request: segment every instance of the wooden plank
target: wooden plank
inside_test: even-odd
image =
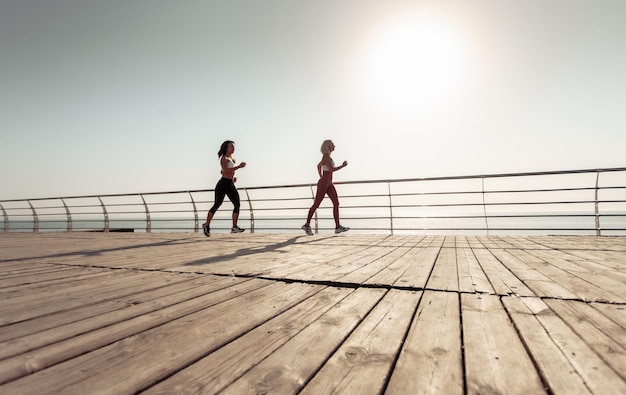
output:
[[[581,260],[581,259],[564,251],[557,251],[553,250],[548,252],[531,251],[532,255],[579,278],[590,282],[615,296],[621,301],[626,300],[626,293],[624,285],[626,282],[626,270],[621,270],[596,263],[592,261]],[[623,259],[626,260],[626,255]],[[612,297],[611,300],[616,300]]]
[[[540,377],[502,306],[498,297],[491,295],[481,295],[461,294],[461,304],[467,393],[472,394],[494,393],[505,394],[537,394],[545,392]]]
[[[144,240],[140,237],[135,239],[138,235],[134,235],[123,243],[117,243],[104,245],[90,244],[90,249],[79,250],[57,255],[50,255],[41,258],[41,262],[56,263],[61,261],[65,264],[79,266],[93,266],[122,269],[139,268],[150,270],[162,270],[161,263],[165,257],[170,257],[170,261],[183,260],[185,255],[179,252],[188,249],[190,244],[201,249],[197,239],[181,240],[175,236],[169,239],[162,240],[160,237],[152,239]],[[106,235],[100,240],[107,241]],[[133,245],[129,242],[133,240],[137,240]]]
[[[570,290],[584,300],[599,300],[612,302],[616,302],[622,300],[626,300],[626,291],[625,282],[620,281],[597,273],[593,275],[587,275],[582,278],[580,271],[574,272],[570,272],[559,267],[553,264],[553,262],[548,262],[524,251],[516,251],[515,256],[548,277],[556,284],[558,284]],[[571,299],[564,295],[557,297]],[[555,297],[557,295],[549,295]]]
[[[456,255],[458,272],[459,290],[461,292],[465,292],[472,293],[476,292],[481,293],[496,293],[489,282],[486,276],[469,246],[469,243],[463,238],[462,245],[456,249]]]
[[[605,394],[621,394],[626,393],[626,381],[623,379],[596,354],[562,319],[555,314],[545,314],[547,307],[543,301],[532,298],[527,298],[522,300],[537,318],[548,333],[553,341],[567,358],[569,362],[583,379],[585,383],[592,393]]]
[[[478,238],[478,236],[466,236],[466,240],[472,250],[486,249],[486,248],[481,242]]]
[[[385,291],[378,289],[367,289],[361,288],[356,290],[313,323],[299,333],[279,349],[228,386],[220,393],[225,394],[268,393],[293,393],[301,389],[304,383],[308,382],[320,367],[334,352],[384,295]]]
[[[80,315],[82,310],[87,310],[90,317],[63,324],[57,320],[54,327],[29,334],[19,333],[15,327],[20,328],[19,324],[12,328],[8,326],[8,331],[16,335],[13,340],[0,343],[0,359],[7,358],[22,353],[39,348],[92,331],[119,323],[142,315],[149,314],[203,295],[246,281],[242,279],[224,278],[218,281],[211,282],[206,280],[193,282],[186,282],[182,285],[186,288],[176,287],[173,291],[168,287],[133,295],[133,301],[129,303],[119,303],[123,300],[117,300],[113,303],[109,303],[111,310],[97,315],[91,313],[93,306],[88,306],[83,309],[71,311],[76,316]],[[166,295],[160,296],[166,290]],[[179,292],[170,293],[176,290]]]
[[[35,270],[41,268],[46,268],[50,266],[43,264],[38,264],[37,262],[27,259],[21,259],[17,258],[17,260],[6,259],[0,258],[0,275],[4,276],[5,273],[19,272],[26,269],[29,270]],[[3,250],[3,255],[5,246],[1,243]]]
[[[597,354],[618,374],[626,381],[626,331],[618,325],[604,316],[592,307],[584,303],[574,301],[552,300],[546,300],[545,303]]]
[[[622,252],[599,251],[597,248],[582,249],[578,248],[572,248],[567,251],[572,255],[575,256],[579,259],[596,263],[612,269],[625,269],[625,264],[623,258],[625,257],[626,253]]]
[[[48,292],[52,292],[57,289],[62,289],[71,284],[75,286],[81,282],[86,283],[98,282],[111,275],[111,271],[98,268],[82,268],[69,272],[63,271],[55,278],[52,276],[43,281],[39,281],[36,279],[23,278],[21,281],[17,282],[12,285],[8,285],[0,289],[0,294],[4,298],[8,299],[18,295],[39,292],[43,287]]]
[[[562,351],[552,339],[549,332],[545,329],[537,318],[519,298],[513,297],[503,297],[503,302],[533,359],[537,365],[550,393],[559,394],[582,394],[591,393],[583,379],[576,371]],[[555,314],[546,306],[545,310],[537,312],[537,314]]]
[[[95,350],[99,350],[103,347],[122,342],[113,348],[123,349],[125,343],[122,339],[129,337],[128,343],[132,345],[134,335],[143,340],[143,332],[186,316],[208,309],[212,306],[220,304],[232,307],[240,300],[244,300],[244,305],[250,299],[267,297],[281,288],[281,284],[274,284],[261,280],[251,280],[174,305],[149,314],[145,314],[122,322],[39,348],[9,359],[0,360],[0,384],[31,374],[26,380],[17,380],[5,385],[9,388],[24,388],[25,393],[38,393],[45,388],[53,392],[57,391],[46,387],[53,384],[59,386],[59,392],[65,384],[56,382],[55,376],[72,378],[81,381],[81,372],[86,375],[96,374],[81,366],[81,360],[90,361],[92,370],[97,371],[111,363],[107,359],[101,360],[90,353]],[[212,322],[213,330],[220,328],[228,332],[223,326],[228,320],[224,318],[224,324],[215,321],[224,317],[217,315],[210,319],[206,318],[207,322]],[[239,309],[238,314],[246,313],[246,310]],[[170,345],[163,348],[175,348],[177,345]],[[159,361],[160,359],[147,359],[151,361]],[[285,297],[279,292],[277,297]],[[123,376],[123,372],[116,373]],[[59,363],[67,360],[65,364]],[[83,354],[79,359],[75,358]]]
[[[337,281],[349,283],[362,284],[367,282],[379,273],[387,271],[387,268],[407,253],[408,249],[396,246],[388,248],[384,255],[377,257],[370,263],[368,263],[360,268],[337,279]],[[392,283],[387,283],[383,285],[389,285]]]
[[[593,303],[588,304],[593,307],[611,320],[619,325],[622,329],[626,330],[626,305],[621,304],[619,305],[613,304]]]
[[[535,294],[512,273],[494,256],[490,250],[484,249],[471,249],[474,254],[495,292],[500,295],[509,295],[513,294],[521,296],[535,296]]]
[[[236,251],[234,256],[225,264],[221,266],[219,264],[222,260],[220,255],[216,261],[218,265],[212,263],[205,268],[215,273],[234,273],[239,275],[273,277],[277,278],[281,277],[280,272],[286,270],[291,270],[303,263],[308,263],[307,257],[302,251],[302,247],[300,243],[296,243],[296,238],[291,238],[285,243],[275,243],[266,249],[259,246]]]
[[[385,387],[387,379],[391,374],[395,360],[402,345],[422,292],[390,290],[366,318],[323,366],[299,394],[348,393],[364,394],[369,393],[381,393]]]
[[[437,257],[430,275],[426,284],[426,289],[436,290],[453,291],[458,292],[459,288],[458,279],[458,271],[456,259],[456,252],[454,248],[444,247],[440,251]]]
[[[589,270],[590,271],[595,274],[599,274],[605,277],[612,278],[623,283],[626,283],[626,269],[619,267],[622,265],[615,265],[605,264],[607,262],[601,263],[593,259],[588,259],[576,258],[571,261],[579,266]],[[626,261],[626,255],[622,258]]]
[[[461,335],[459,298],[457,294],[446,292],[425,291],[417,311],[386,390],[387,394],[418,394],[425,393],[462,394],[464,390],[463,385],[463,377]]]
[[[34,281],[45,281],[47,280],[65,276],[65,271],[79,271],[71,266],[49,265],[36,265],[30,262],[26,263],[22,262],[19,269],[6,270],[1,273],[0,284],[0,288],[4,288],[10,286],[14,286],[23,284],[27,284]]]
[[[561,269],[570,273],[585,276],[590,274],[591,270],[579,264],[570,258],[576,258],[564,251],[558,250],[524,250],[529,254],[536,258],[549,263]]]
[[[5,301],[0,307],[0,326],[58,312],[70,310],[87,304],[91,304],[148,289],[162,286],[166,284],[169,276],[176,276],[172,274],[160,274],[149,272],[131,272],[127,273],[117,272],[108,277],[106,281],[99,282],[97,287],[94,287],[94,283],[89,281],[59,289],[48,293],[44,287],[38,292],[13,297]]]
[[[502,245],[499,237],[497,236],[476,236],[476,240],[482,244],[486,249],[493,250],[511,247],[509,243],[505,243]]]
[[[340,279],[360,270],[375,261],[386,255],[390,249],[385,247],[371,247],[358,254],[354,254],[347,259],[338,261],[331,265],[326,266],[327,270],[323,271],[319,270],[320,268],[311,267],[308,272],[301,272],[302,276],[295,277],[302,279],[314,279],[319,278],[320,275],[330,281],[340,281]]]
[[[285,270],[271,273],[272,277],[296,279],[303,281],[312,281],[319,280],[336,281],[337,278],[346,274],[365,264],[364,262],[371,261],[371,256],[381,252],[384,248],[372,246],[374,247],[362,247],[350,254],[346,255],[337,255],[331,259],[317,259],[315,264],[311,264],[307,259],[303,259],[300,265],[291,266]],[[342,251],[346,248],[341,247]]]
[[[304,329],[310,325],[322,315],[354,291],[346,288],[332,288],[328,287],[288,310],[211,353],[165,380],[147,389],[144,394],[162,394],[169,393],[173,394],[192,393],[217,393],[248,370],[262,361]]]
[[[536,250],[549,250],[550,248],[546,246],[539,244],[525,236],[506,236],[506,240],[511,246],[511,248],[518,249],[535,251]]]
[[[545,267],[545,261],[539,264],[533,263],[533,260],[528,258],[528,254],[515,250],[496,250],[492,252],[497,259],[510,271],[514,274],[527,286],[533,291],[536,296],[576,299],[580,296],[562,285],[567,277],[566,273],[555,268]],[[525,261],[517,257],[521,255],[527,260]],[[536,267],[541,269],[540,271]]]
[[[380,271],[365,281],[364,283],[370,285],[390,285],[395,284],[412,263],[412,256],[416,255],[413,252],[415,247],[401,247],[397,249],[398,256],[385,269]]]
[[[94,303],[81,305],[74,309],[53,313],[22,321],[8,325],[0,326],[0,341],[6,341],[17,337],[21,337],[92,317],[101,315],[111,311],[122,309],[129,306],[133,306],[150,301],[157,298],[214,282],[219,282],[221,278],[200,278],[199,280],[197,275],[180,275],[176,277],[176,281],[170,281],[163,287],[145,290],[137,289],[137,293],[133,293],[128,295],[120,295],[115,298]]]
[[[398,278],[394,284],[394,286],[416,289],[424,289],[431,273],[441,247],[426,247],[424,248],[415,248],[410,251],[406,255],[408,259],[411,259],[411,264],[402,275]]]
[[[288,239],[280,241],[272,241],[266,244],[260,244],[256,238],[253,238],[254,243],[247,242],[242,242],[232,246],[226,250],[212,251],[196,259],[188,260],[172,270],[188,270],[191,268],[205,272],[226,274],[233,273],[234,268],[238,268],[237,273],[247,275],[256,275],[265,274],[274,270],[278,267],[286,265],[283,261],[285,257],[296,259],[297,253],[299,246],[297,242],[298,237],[292,237]]]

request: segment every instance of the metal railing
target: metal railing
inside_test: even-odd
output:
[[[342,223],[361,233],[492,234],[569,234],[626,235],[626,168],[597,169],[443,177],[335,182],[340,198]],[[0,227],[4,232],[25,231],[93,231],[198,232],[208,209],[212,205],[214,189],[201,190],[1,200],[2,221]],[[253,232],[299,232],[314,197],[316,184],[305,184],[238,188],[243,201],[239,223]],[[330,199],[325,199],[315,215],[312,227],[316,233],[334,228]],[[230,229],[230,203],[226,201],[213,219],[212,230]]]

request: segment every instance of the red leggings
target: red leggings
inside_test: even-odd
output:
[[[332,181],[332,172],[324,172],[317,184],[317,190],[313,205],[311,207],[308,214],[306,224],[309,224],[315,212],[321,203],[325,195],[328,195],[333,204],[333,215],[335,222],[335,227],[339,227],[339,202],[337,193]]]

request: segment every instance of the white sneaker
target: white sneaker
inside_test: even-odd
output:
[[[231,233],[241,233],[245,231],[246,230],[238,227],[238,226],[231,228]]]
[[[313,235],[313,233],[310,226],[304,225],[300,228],[303,230],[304,230],[307,235]]]
[[[335,230],[335,234],[337,234],[348,231],[350,229],[349,227],[345,227],[340,225]]]

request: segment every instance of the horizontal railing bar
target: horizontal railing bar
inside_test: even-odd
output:
[[[532,202],[501,202],[479,203],[460,203],[456,204],[452,203],[444,204],[412,205],[394,205],[394,208],[399,207],[406,208],[429,207],[447,207],[456,206],[460,207],[469,206],[497,206],[520,205],[543,205],[566,204],[596,203],[594,200],[582,200],[580,201],[554,201]],[[604,200],[597,203],[615,203],[617,202],[622,203],[626,201],[622,200]],[[341,208],[347,208],[351,206],[342,205]],[[370,207],[385,207],[383,206],[367,206]],[[360,208],[362,207],[357,206],[356,206],[350,208]]]
[[[597,188],[591,187],[582,187],[578,188],[564,188],[542,189],[510,190],[488,190],[484,191],[485,194],[523,193],[548,192],[559,192],[582,191],[593,191]],[[445,192],[419,192],[393,193],[392,197],[405,196],[426,196],[431,195],[435,196],[442,195],[457,195],[482,194],[483,191],[449,191]],[[295,197],[293,198],[262,198],[254,199],[255,202],[282,201],[310,200],[310,197]],[[387,198],[388,194],[349,195],[343,195],[342,193],[341,198],[363,198],[382,197]],[[618,189],[626,188],[626,187],[598,187],[599,190],[608,189]]]
[[[409,206],[397,205],[393,208],[418,208],[441,207],[452,207],[479,206],[482,204],[466,204],[450,205],[438,204],[440,205],[414,206]],[[277,211],[300,210],[305,210],[309,208],[259,208],[254,211]],[[158,214],[190,213],[189,210],[175,210],[170,211],[151,211],[151,215]],[[377,208],[375,209],[385,208],[385,206],[342,206],[343,209],[358,209]],[[65,220],[65,214],[53,214],[39,213],[39,217],[51,217],[56,216]],[[579,214],[547,214],[545,215],[538,215],[544,217],[554,216],[559,217],[571,217]],[[109,215],[115,215],[119,216],[123,214],[144,214],[144,212],[137,211],[135,212],[117,212],[109,213]],[[13,218],[32,218],[33,215],[23,214],[21,215],[12,215]],[[603,213],[598,215],[603,216],[626,216],[626,214]],[[515,217],[527,216],[539,214],[529,214],[519,213],[506,216]],[[580,214],[578,215],[594,217],[596,214]],[[533,204],[531,203],[511,203],[511,205]],[[320,209],[333,209],[329,206],[321,206]],[[75,221],[85,220],[88,221],[88,219],[77,217]],[[474,216],[480,218],[485,218],[483,214]],[[405,218],[402,216],[394,215],[394,218]],[[365,218],[377,218],[369,216]],[[542,203],[545,204],[555,204],[553,203]],[[506,204],[496,204],[502,206]],[[87,214],[96,216],[92,213]],[[492,217],[495,215],[486,215]],[[380,218],[389,218],[387,216]],[[417,218],[415,217],[406,217],[409,218]],[[438,217],[429,217],[432,218],[440,218]]]
[[[341,181],[333,183],[337,185],[364,184],[387,183],[405,182],[426,181],[434,181],[457,180],[471,179],[492,178],[522,177],[527,176],[552,175],[577,174],[605,172],[613,172],[626,171],[626,167],[621,167],[617,168],[601,168],[593,169],[573,170],[534,172],[511,173],[475,175],[457,176],[446,176],[419,178],[391,179],[368,180],[362,181]],[[249,190],[260,189],[288,188],[301,187],[309,187],[316,184],[296,184],[292,185],[284,185],[253,187],[248,187]]]
[[[534,172],[491,174],[477,175],[455,176],[447,176],[416,178],[351,181],[343,181],[335,182],[335,185],[369,184],[382,183],[396,183],[422,181],[435,181],[493,178],[522,177],[527,176],[577,174],[604,172],[615,172],[626,171],[626,167],[621,167],[617,168],[601,168],[595,169],[573,170]],[[97,195],[83,195],[64,197],[32,198],[28,199],[18,199],[0,200],[4,202],[35,201],[58,199],[102,198],[113,197],[124,197],[144,195],[145,196],[171,194],[205,193],[211,190],[187,190],[181,191],[146,192],[140,193],[109,194]],[[242,190],[259,190],[270,189],[293,188],[308,188],[316,184],[310,183],[304,184],[280,185],[268,186],[246,187],[238,188]]]
[[[595,218],[595,214],[492,214],[486,216],[490,219],[507,218]],[[485,217],[484,215],[458,215],[456,216],[394,216],[395,219],[448,219],[452,220],[457,219],[480,219]],[[254,219],[261,222],[266,221],[292,221],[301,220],[303,217],[257,217]],[[347,219],[358,220],[377,220],[388,219],[388,216],[343,216]],[[152,221],[194,221],[193,217],[178,217],[174,218],[164,217],[153,217]],[[143,218],[119,218],[117,219],[112,219],[111,222],[142,222]],[[98,222],[103,220],[98,218],[86,219],[79,218],[72,221],[76,223]],[[600,214],[599,217],[626,217],[626,213],[622,214]],[[31,220],[15,220],[10,223],[31,223]],[[65,220],[58,219],[58,221],[53,219],[48,222],[64,222]],[[216,218],[216,220],[231,220],[227,218]],[[245,217],[240,219],[246,220]]]
[[[484,194],[510,194],[537,193],[543,193],[547,192],[551,193],[558,192],[585,191],[593,191],[597,189],[593,187],[582,187],[578,188],[563,188],[541,189],[507,190],[485,190]],[[415,195],[419,196],[428,195],[457,195],[478,194],[482,194],[484,191],[449,191],[447,192],[424,192],[402,193],[394,193],[393,196],[410,196]],[[616,188],[599,187],[598,190],[607,189],[614,189]],[[381,196],[388,196],[386,195],[378,195]]]
[[[468,203],[444,203],[422,204],[394,204],[394,208],[420,208],[443,207],[462,207],[485,206],[537,205],[590,204],[596,202],[592,200],[573,200],[571,201],[552,201],[530,202],[508,202]],[[379,205],[341,205],[341,209],[374,209],[387,208],[388,206],[383,204]],[[304,210],[310,207],[265,207],[255,208],[255,211],[272,211],[295,210]],[[108,211],[109,215],[144,214],[144,211]],[[151,214],[160,213],[170,213],[189,212],[189,210],[184,210],[151,210]],[[626,203],[626,200],[600,200],[596,203]],[[38,213],[39,216],[56,216],[65,217],[65,213]],[[92,212],[71,213],[76,216],[81,215],[92,215],[97,214]],[[32,214],[12,214],[12,217],[32,217]],[[323,209],[328,209],[333,208],[330,206],[319,206]]]
[[[592,191],[596,189],[592,187],[582,187],[578,188],[558,188],[546,189],[502,190],[470,191],[425,192],[397,193],[392,194],[393,197],[418,196],[460,195],[479,194],[510,194],[554,192],[587,191]],[[310,197],[295,197],[293,198],[262,198],[254,199],[255,202],[288,201],[310,200]],[[371,194],[369,195],[342,195],[341,198],[369,198],[376,197],[387,198],[388,194]],[[185,204],[191,204],[191,201],[176,201],[172,202],[148,202],[150,206]],[[121,206],[143,206],[143,203],[110,203],[106,205],[110,207]],[[599,190],[618,189],[626,189],[626,186],[605,186],[596,188]],[[56,206],[37,206],[37,210],[48,209],[61,209],[65,206],[60,205]],[[71,208],[94,208],[99,207],[98,203],[93,205],[72,205]],[[26,207],[18,208],[7,208],[8,210],[15,209],[29,209]],[[199,201],[199,203],[206,203],[211,201]],[[51,198],[48,200],[54,200],[60,198]],[[135,194],[130,196],[139,196],[139,194]],[[160,194],[166,194],[169,192],[164,192]],[[12,200],[6,200],[3,202],[8,202]],[[114,195],[117,196],[126,196],[124,195]],[[29,199],[33,201],[38,199]]]

